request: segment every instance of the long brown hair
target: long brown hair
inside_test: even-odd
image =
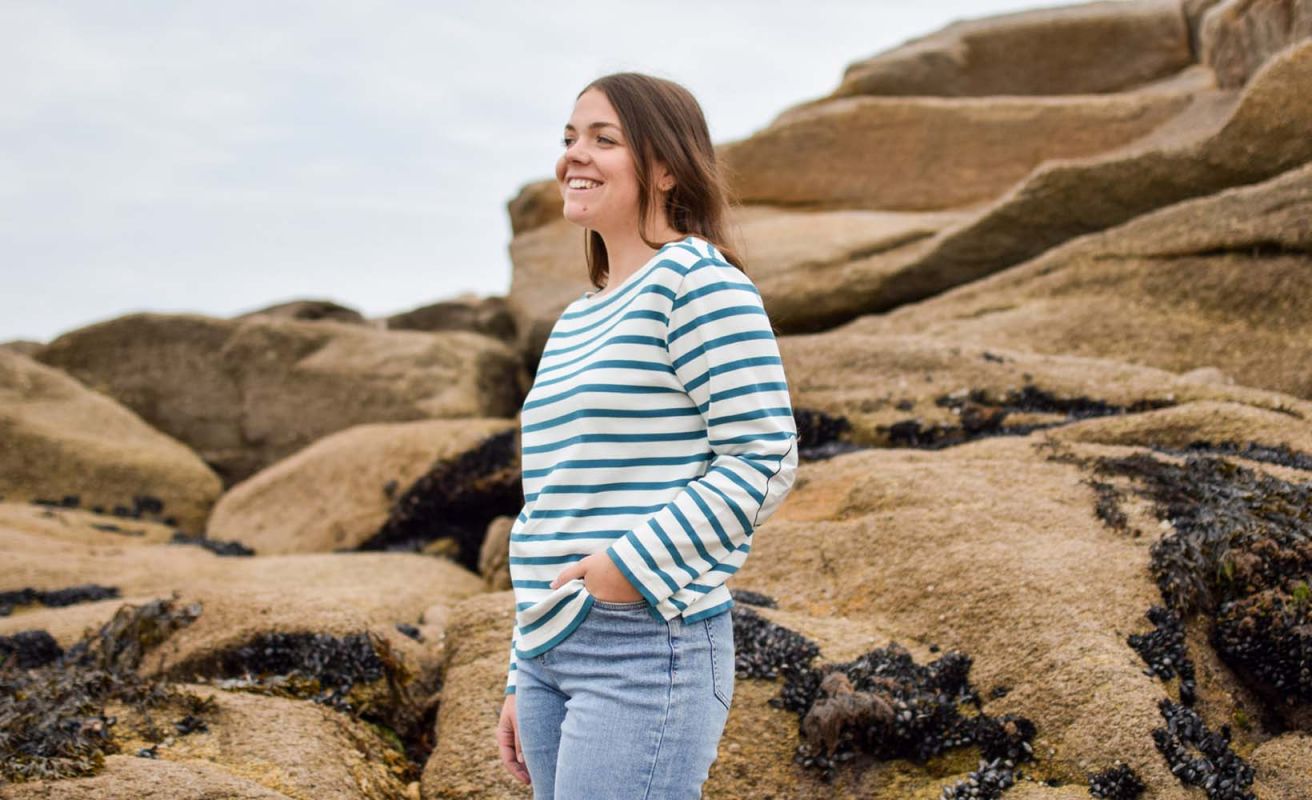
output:
[[[729,263],[746,273],[745,265],[728,233],[728,214],[732,197],[726,176],[718,164],[701,105],[685,87],[672,81],[636,72],[618,72],[597,78],[580,91],[578,97],[594,87],[602,92],[616,111],[622,128],[630,144],[639,190],[640,235],[647,246],[657,249],[664,243],[648,241],[643,227],[660,195],[649,179],[656,160],[667,164],[676,182],[667,194],[664,209],[671,227],[686,234],[696,234],[716,247]],[[601,234],[587,228],[584,245],[591,283],[600,290],[609,275],[608,255]]]

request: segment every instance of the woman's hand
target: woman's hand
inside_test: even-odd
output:
[[[505,696],[497,730],[497,738],[502,762],[507,770],[522,783],[531,785],[531,780],[524,761],[517,723],[516,698],[513,693]]]
[[[554,589],[566,582],[579,577],[584,577],[584,585],[590,595],[604,602],[630,602],[644,599],[604,551],[598,551],[568,566],[559,573],[549,586]]]

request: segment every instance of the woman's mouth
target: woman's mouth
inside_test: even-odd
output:
[[[604,184],[600,183],[595,183],[589,182],[589,183],[577,185],[567,185],[566,187],[568,191],[576,193],[585,193],[601,187]]]

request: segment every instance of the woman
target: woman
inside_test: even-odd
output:
[[[723,242],[727,202],[704,117],[694,97],[677,83],[636,73],[617,73],[596,80],[578,95],[555,170],[567,219],[585,230],[585,253],[594,287],[567,306],[551,331],[521,414],[525,505],[511,529],[510,567],[516,612],[498,741],[505,768],[534,789],[534,800],[674,799],[699,797],[727,720],[734,685],[733,601],[724,582],[747,560],[753,531],[774,512],[791,488],[797,463],[796,426],[776,341],[757,290]]]

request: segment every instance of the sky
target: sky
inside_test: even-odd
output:
[[[832,92],[847,65],[957,21],[1058,4],[1025,0],[818,0],[801,6],[780,0],[530,3],[498,0],[406,2],[71,2],[0,0],[0,340],[48,341],[63,332],[132,312],[195,313],[226,317],[293,299],[330,299],[374,318],[465,294],[505,295],[511,279],[507,204],[526,184],[552,177],[563,126],[582,87],[600,75],[631,69],[678,81],[698,98],[716,143],[750,136],[788,106]]]

